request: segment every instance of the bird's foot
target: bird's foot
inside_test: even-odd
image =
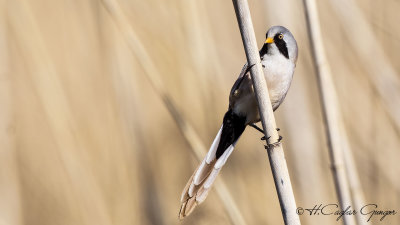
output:
[[[269,140],[270,138],[270,136],[267,138],[266,139],[264,135],[262,138],[261,136],[261,140]],[[280,134],[279,137],[278,142],[280,142],[283,138]]]
[[[260,128],[256,125],[253,123],[249,124],[251,127],[257,130],[261,133],[264,134],[264,130]],[[264,135],[261,139],[262,141],[266,140],[265,136]],[[278,126],[276,129],[276,131],[280,131],[281,130]],[[281,138],[278,140],[282,140],[282,136],[278,136]],[[267,138],[267,139],[268,140],[270,137]]]
[[[273,143],[265,145],[264,144],[265,149],[269,150],[270,149],[279,145],[280,143],[281,145],[281,142],[283,138],[283,137],[279,135],[279,137],[277,141]],[[269,136],[268,139],[270,138]]]
[[[250,124],[251,128],[252,127],[263,134],[264,134],[264,133],[263,129],[262,129],[256,125],[254,124]],[[277,141],[278,142],[276,142],[272,144],[268,144],[270,145],[264,147],[267,149],[269,148],[268,146],[275,145],[274,146],[280,143],[283,138],[283,137],[279,135],[279,137]],[[271,139],[270,138],[270,136],[266,138],[264,135],[262,138],[261,136],[261,139],[262,141],[267,140]],[[280,131],[280,128],[276,128],[277,131]]]
[[[267,140],[271,137],[266,138],[264,135],[261,139],[262,140]],[[281,136],[279,136],[279,141],[283,139],[283,137]],[[280,128],[276,128],[277,131],[280,131]],[[264,134],[263,131],[262,133]]]

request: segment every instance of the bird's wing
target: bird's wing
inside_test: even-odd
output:
[[[237,90],[239,88],[242,81],[245,76],[245,75],[248,71],[247,72],[248,64],[247,62],[246,62],[241,71],[237,79],[232,87],[230,92],[230,96],[232,96],[235,90]]]
[[[246,75],[248,71],[248,63],[246,62],[241,71],[238,78],[235,82],[233,86],[232,87],[229,97],[229,105],[232,106],[233,101],[234,103],[235,95],[235,91],[239,89],[242,82]]]

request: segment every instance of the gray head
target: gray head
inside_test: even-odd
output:
[[[298,54],[298,49],[297,44],[295,39],[291,33],[288,29],[282,26],[273,26],[267,31],[266,36],[266,40],[260,52],[260,56],[264,56],[262,55],[266,54],[272,55],[277,54],[282,54],[286,58],[290,60],[294,63],[296,63]]]

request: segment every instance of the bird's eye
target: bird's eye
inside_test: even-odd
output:
[[[283,34],[279,34],[278,37],[279,39],[283,39]]]

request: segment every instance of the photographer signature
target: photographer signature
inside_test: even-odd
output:
[[[375,216],[380,217],[380,221],[384,220],[386,216],[390,216],[398,214],[396,210],[382,210],[378,209],[378,204],[369,204],[365,205],[358,210],[352,209],[350,205],[345,210],[340,209],[339,204],[325,204],[327,205],[319,204],[321,205],[316,205],[312,208],[306,208],[298,207],[295,212],[299,215],[303,215],[306,211],[310,216],[317,215],[333,215],[337,216],[336,221],[340,220],[344,216],[350,216],[355,215],[359,213],[362,215],[367,217],[367,223]]]

